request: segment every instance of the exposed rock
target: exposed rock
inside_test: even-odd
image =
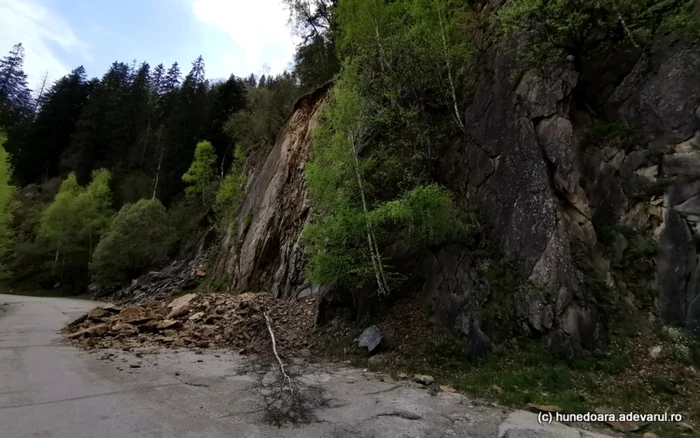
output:
[[[449,393],[455,393],[457,392],[455,388],[454,388],[450,386],[442,385],[439,387],[441,391]]]
[[[87,315],[88,318],[93,319],[98,319],[108,315],[109,313],[104,309],[100,307],[97,307],[89,312]]]
[[[649,352],[649,356],[653,359],[655,360],[659,358],[662,352],[663,347],[659,345],[650,348]]]
[[[534,412],[563,412],[565,411],[561,408],[557,406],[551,405],[541,405],[529,403],[527,406]]]
[[[76,338],[84,336],[85,337],[98,337],[103,335],[109,331],[109,325],[104,323],[92,326],[91,326],[79,331],[72,334],[70,338]]]
[[[256,294],[248,293],[239,295],[217,294],[203,294],[181,297],[169,303],[155,301],[144,307],[133,306],[124,308],[120,313],[110,313],[98,322],[85,318],[66,327],[65,333],[77,345],[88,348],[129,348],[146,345],[179,347],[194,346],[202,348],[242,347],[252,352],[268,352],[271,347],[270,340],[263,314],[266,310],[273,322],[279,349],[291,356],[311,347],[308,341],[308,332],[313,326],[313,314],[306,303],[295,303],[275,299],[268,294],[262,293]],[[194,320],[184,314],[170,318],[165,317],[167,310],[181,307],[186,304],[197,313],[203,313],[202,317]]]
[[[421,384],[426,386],[430,385],[434,382],[434,378],[432,377],[433,376],[416,374],[414,377],[414,381]]]
[[[695,254],[695,247],[691,234],[685,221],[677,211],[672,209],[666,209],[664,217],[664,221],[659,239],[658,268],[658,279],[659,297],[657,305],[662,320],[666,325],[679,326],[685,326],[688,303],[686,293],[686,283],[690,273],[688,269],[690,253]]]
[[[674,177],[678,176],[687,177],[695,177],[700,176],[700,150],[687,153],[679,153],[663,156],[663,165],[664,173],[668,176]]]
[[[157,329],[161,330],[178,328],[182,326],[182,322],[177,320],[167,319],[168,320],[159,321],[156,326]]]
[[[311,134],[327,95],[328,85],[302,98],[296,103],[294,113],[282,128],[276,143],[261,166],[252,177],[247,194],[240,211],[238,227],[232,227],[222,245],[222,257],[217,269],[219,274],[233,279],[233,288],[237,290],[256,290],[269,288],[275,296],[292,296],[305,288],[303,274],[306,258],[299,240],[301,231],[306,221],[310,205],[307,200],[307,190],[304,172],[304,165],[310,154],[312,141]],[[232,235],[232,231],[238,231],[239,235]]]
[[[175,261],[160,271],[150,272],[132,281],[131,285],[118,291],[111,296],[115,299],[127,303],[144,303],[154,300],[163,300],[187,290],[193,289],[201,277],[198,272],[205,272],[202,267],[206,254],[201,251],[193,259]],[[102,296],[112,291],[107,291],[103,293],[99,292],[95,296]]]
[[[675,37],[670,35],[660,39],[654,44],[650,57],[645,55],[640,58],[633,72],[626,77],[611,96],[608,106],[617,109],[617,114],[630,124],[658,141],[675,142],[684,141],[692,136],[700,127],[700,121],[693,113],[700,100],[700,89],[697,85],[700,81],[700,52],[695,45],[688,41],[680,41]]]
[[[170,311],[166,317],[168,319],[178,317],[184,315],[189,312],[190,306],[191,301],[196,297],[196,294],[187,294],[173,300],[168,307]]]
[[[383,339],[383,335],[379,329],[376,325],[372,325],[363,331],[363,332],[358,339],[358,346],[361,348],[366,348],[369,354],[373,354],[377,349],[380,345]]]

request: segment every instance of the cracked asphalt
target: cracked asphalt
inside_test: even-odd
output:
[[[388,376],[328,364],[306,363],[300,381],[321,388],[326,403],[314,412],[314,421],[303,425],[276,427],[265,422],[259,375],[253,372],[252,359],[227,350],[198,350],[128,351],[103,350],[88,352],[74,348],[63,341],[59,331],[70,320],[97,305],[94,301],[0,295],[0,438],[36,437],[305,437],[410,437],[595,438],[606,436],[557,424],[540,426],[534,413],[511,411],[471,399],[461,394],[433,393],[412,382],[394,381]]]

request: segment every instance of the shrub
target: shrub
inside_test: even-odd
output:
[[[114,219],[105,235],[96,248],[90,267],[92,278],[94,282],[104,286],[121,284],[165,263],[173,234],[173,230],[169,224],[166,210],[157,198],[149,200],[141,200],[134,204],[128,204],[121,209]]]
[[[53,253],[53,260],[51,264],[51,277],[61,279],[67,270],[72,281],[79,279],[84,280],[91,253],[98,242],[102,233],[108,226],[113,215],[111,207],[111,194],[109,186],[111,175],[109,171],[101,169],[93,172],[90,184],[86,187],[82,187],[78,184],[75,174],[71,173],[61,184],[59,191],[53,201],[43,212],[39,222],[38,237],[44,241]],[[80,284],[80,288],[86,285]]]
[[[216,167],[217,157],[214,148],[210,142],[203,141],[197,144],[194,157],[190,167],[182,177],[183,182],[189,184],[186,190],[187,195],[201,197],[203,204],[209,206],[213,203],[217,179],[216,176]]]
[[[13,217],[14,203],[13,199],[15,190],[11,184],[12,168],[10,162],[10,156],[5,150],[3,146],[7,138],[4,133],[0,131],[0,258],[4,257],[11,247],[12,239],[11,223]],[[6,269],[0,263],[0,277],[7,275]]]
[[[245,196],[245,187],[247,182],[247,178],[244,172],[246,156],[240,148],[236,148],[230,171],[224,178],[216,194],[214,205],[214,209],[217,216],[217,222],[224,230],[234,220],[243,201]]]
[[[532,60],[543,61],[557,56],[570,55],[579,58],[594,51],[614,49],[618,45],[625,43],[633,45],[640,49],[647,47],[660,29],[679,29],[697,35],[698,23],[697,17],[693,14],[694,0],[522,0],[512,2],[495,16],[505,34],[522,36],[521,42],[527,49],[526,53]]]

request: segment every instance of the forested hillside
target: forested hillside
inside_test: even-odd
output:
[[[88,269],[93,252],[120,208],[144,200],[162,203],[169,211],[158,223],[143,220],[142,227],[170,229],[169,242],[159,242],[158,258],[140,256],[137,265],[125,268],[129,275],[116,277],[126,281],[180,253],[200,230],[215,226],[214,209],[221,220],[236,213],[228,205],[241,189],[243,169],[264,158],[300,95],[331,79],[338,68],[336,58],[316,29],[328,25],[329,11],[319,15],[308,28],[300,24],[297,29],[306,42],[297,53],[297,70],[277,75],[251,75],[245,78],[207,79],[203,57],[193,60],[191,67],[143,62],[114,62],[102,78],[91,78],[82,66],[51,84],[45,82],[36,90],[29,90],[23,67],[25,51],[20,41],[0,62],[0,126],[2,130],[0,202],[3,206],[0,233],[3,274],[24,287],[59,287],[67,292],[84,293],[90,280]],[[290,1],[295,15],[304,14],[308,5]],[[207,147],[195,148],[200,142]]]

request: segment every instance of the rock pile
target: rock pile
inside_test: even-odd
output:
[[[124,302],[142,304],[154,300],[165,300],[171,297],[179,291],[191,290],[195,288],[199,279],[206,275],[206,272],[199,268],[201,261],[197,259],[189,261],[175,261],[160,271],[155,271],[147,273],[132,281],[131,285],[113,294],[112,298]]]
[[[72,322],[63,331],[73,344],[89,349],[102,348],[132,348],[144,346],[162,346],[212,348],[232,347],[249,352],[259,353],[270,350],[270,340],[263,313],[267,312],[272,321],[279,348],[289,354],[305,354],[312,346],[308,340],[308,335],[313,326],[314,314],[313,298],[298,302],[279,300],[266,293],[246,293],[238,295],[220,293],[216,294],[188,294],[169,301],[153,301],[144,306],[130,305],[109,305],[95,308]]]

